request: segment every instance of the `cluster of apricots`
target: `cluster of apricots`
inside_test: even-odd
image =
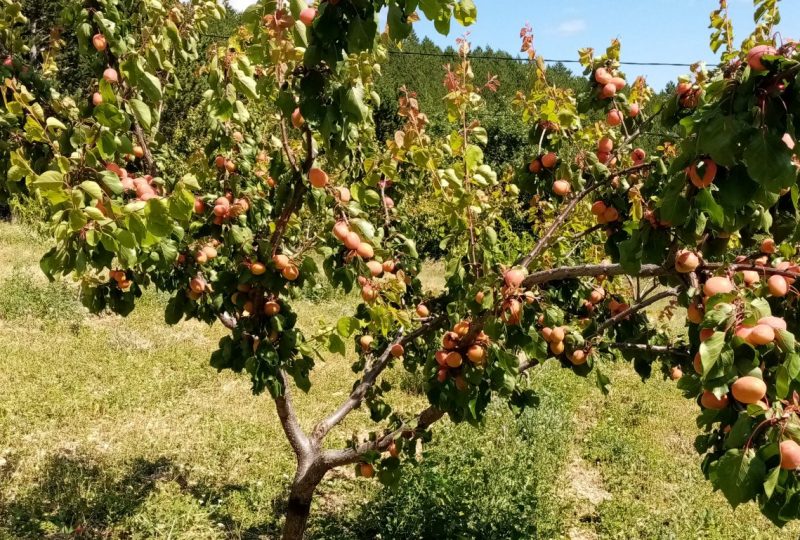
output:
[[[231,302],[240,309],[243,316],[252,316],[261,313],[270,317],[277,315],[281,312],[281,306],[276,297],[271,294],[266,294],[263,290],[248,284],[239,284],[235,293],[230,298]],[[274,339],[277,334],[269,338]]]
[[[122,187],[125,192],[135,192],[137,201],[146,201],[152,198],[160,196],[159,191],[159,186],[154,184],[154,178],[150,175],[144,175],[140,177],[136,177],[132,178],[129,174],[127,170],[114,163],[107,163],[106,170],[113,172],[120,180]]]
[[[444,383],[449,377],[453,377],[456,387],[463,392],[467,387],[467,381],[460,372],[465,360],[475,366],[483,366],[487,360],[487,349],[490,343],[489,337],[482,331],[472,332],[471,323],[467,320],[462,320],[455,324],[451,330],[446,332],[442,338],[442,348],[435,353],[435,359],[439,367],[437,374],[437,381]]]
[[[535,294],[531,291],[526,291],[521,288],[527,273],[522,267],[514,267],[505,271],[504,276],[504,285],[502,289],[503,299],[500,318],[505,323],[513,326],[521,324],[523,312],[523,304],[532,305],[535,300]],[[478,304],[483,303],[483,292],[478,292],[475,299]]]
[[[595,217],[598,224],[606,224],[613,223],[619,220],[619,212],[614,206],[608,205],[603,200],[596,200],[591,207],[591,212]]]
[[[222,225],[227,220],[236,218],[246,213],[250,207],[249,201],[245,198],[234,198],[233,193],[229,191],[224,195],[217,198],[214,202],[212,211],[214,215],[213,223],[216,225]],[[195,214],[201,215],[205,214],[207,207],[206,203],[200,198],[195,198],[194,209]]]
[[[132,285],[132,281],[128,279],[126,273],[122,270],[112,270],[109,274],[110,279],[114,281],[120,289],[124,290],[128,289]]]
[[[550,352],[557,357],[565,354],[565,339],[567,334],[568,328],[564,326],[558,326],[554,327],[544,327],[541,332],[542,337],[549,345]],[[568,359],[574,366],[582,365],[586,363],[588,355],[586,350],[582,349],[576,349],[567,354]]]

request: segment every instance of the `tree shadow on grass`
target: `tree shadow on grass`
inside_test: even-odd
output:
[[[138,458],[132,462],[127,473],[120,478],[107,472],[100,463],[83,456],[57,454],[49,457],[36,484],[9,503],[0,500],[0,520],[5,530],[16,538],[91,538],[103,536],[103,532],[126,516],[135,513],[159,480],[174,470],[172,463],[164,457],[153,460]]]

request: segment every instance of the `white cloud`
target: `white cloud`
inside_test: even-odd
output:
[[[570,19],[562,22],[555,29],[556,33],[565,36],[571,36],[583,32],[587,27],[585,19]]]

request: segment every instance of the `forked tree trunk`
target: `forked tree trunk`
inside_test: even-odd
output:
[[[300,463],[292,484],[289,495],[285,521],[282,533],[282,540],[302,540],[307,525],[314,493],[316,488],[326,473],[328,468],[322,464],[320,459],[315,456],[309,463]]]

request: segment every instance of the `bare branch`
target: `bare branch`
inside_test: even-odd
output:
[[[683,349],[679,349],[668,346],[662,346],[646,344],[615,342],[605,343],[602,346],[606,348],[612,348],[622,351],[644,353],[650,353],[656,355],[669,354],[677,356],[687,357],[691,356],[690,351]]]
[[[680,289],[668,289],[643,300],[607,320],[598,326],[593,336],[599,336],[604,331],[618,322],[628,318],[632,315],[663,299],[676,296],[680,293]]]
[[[345,401],[336,411],[316,425],[312,432],[312,438],[316,444],[323,440],[329,431],[338,424],[351,412],[360,406],[366,393],[375,383],[380,375],[386,368],[392,359],[391,352],[392,347],[396,344],[404,345],[427,333],[438,329],[448,320],[446,314],[442,314],[429,320],[418,329],[404,336],[401,330],[393,342],[389,344],[380,356],[365,373],[360,382],[354,389]]]
[[[307,457],[313,449],[308,438],[300,426],[293,404],[290,388],[286,374],[283,370],[279,370],[279,375],[283,389],[283,395],[279,396],[274,399],[278,415],[285,434],[294,452],[298,458]]]
[[[536,285],[553,281],[580,277],[613,276],[622,275],[627,273],[620,264],[600,264],[596,265],[583,265],[551,268],[551,269],[535,272],[527,276],[521,285],[526,288],[530,288]],[[655,277],[674,273],[674,269],[657,265],[642,265],[637,275],[641,277]]]

